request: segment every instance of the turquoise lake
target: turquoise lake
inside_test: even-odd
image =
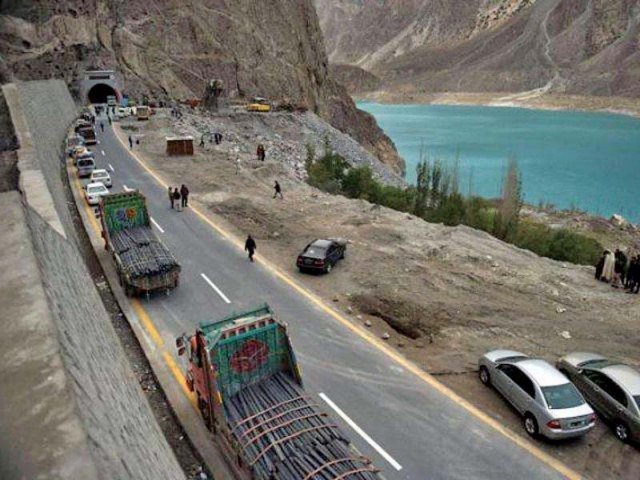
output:
[[[547,111],[516,108],[425,105],[388,105],[365,102],[359,102],[358,107],[373,114],[407,163],[407,180],[415,183],[415,167],[419,159],[422,145],[428,158],[452,163],[458,151],[460,162],[460,189],[466,194],[471,186],[472,193],[486,197],[499,196],[506,161],[512,155],[516,157],[522,176],[525,199],[528,203],[537,204],[541,201],[563,208],[577,207],[595,214],[606,216],[618,213],[635,222],[640,221],[640,119],[620,115],[567,111]]]

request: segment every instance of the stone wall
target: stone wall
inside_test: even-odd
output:
[[[75,241],[74,225],[67,204],[67,198],[65,194],[65,186],[66,168],[62,168],[63,142],[68,129],[76,118],[78,113],[76,106],[64,82],[59,80],[21,82],[17,84],[21,106],[32,138],[39,167],[42,172],[64,230],[68,238]]]
[[[184,475],[162,433],[128,363],[101,299],[86,267],[76,248],[53,230],[32,209],[28,214],[28,221],[46,292],[58,332],[62,357],[74,394],[78,414],[84,425],[89,440],[89,449],[98,470],[103,478],[116,479],[183,479]]]

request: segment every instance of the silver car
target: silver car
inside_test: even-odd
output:
[[[566,355],[558,360],[557,367],[571,379],[597,412],[609,421],[617,438],[625,442],[633,440],[640,440],[640,372],[626,365],[609,360],[597,354],[577,352]]]
[[[555,440],[583,436],[595,426],[596,414],[568,378],[546,361],[528,357],[522,353],[508,350],[496,350],[483,355],[479,361],[479,377],[483,384],[492,386],[502,394],[523,417],[524,427],[527,433],[534,437],[540,435]]]

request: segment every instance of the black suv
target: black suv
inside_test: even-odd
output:
[[[297,259],[297,265],[300,271],[313,271],[329,273],[337,262],[345,257],[346,247],[346,242],[341,240],[329,239],[317,239],[307,245],[303,251],[299,255]]]

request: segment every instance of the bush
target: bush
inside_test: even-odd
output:
[[[578,264],[589,265],[594,265],[604,250],[603,246],[595,240],[578,233],[565,229],[554,230],[546,226],[529,222],[521,222],[514,240],[515,245],[529,250],[539,255],[562,261]]]
[[[418,165],[418,186],[405,188],[383,185],[375,179],[369,166],[350,168],[344,158],[332,151],[326,138],[324,156],[315,160],[315,149],[308,147],[306,163],[309,184],[332,194],[342,194],[350,198],[362,199],[403,212],[411,212],[428,221],[453,226],[464,224],[486,232],[542,256],[572,263],[594,265],[604,249],[598,242],[583,235],[565,229],[557,230],[528,221],[520,221],[521,193],[521,183],[515,160],[510,161],[501,198],[497,200],[489,200],[478,197],[465,198],[458,192],[456,171],[445,168],[439,160],[431,164],[425,160]]]

